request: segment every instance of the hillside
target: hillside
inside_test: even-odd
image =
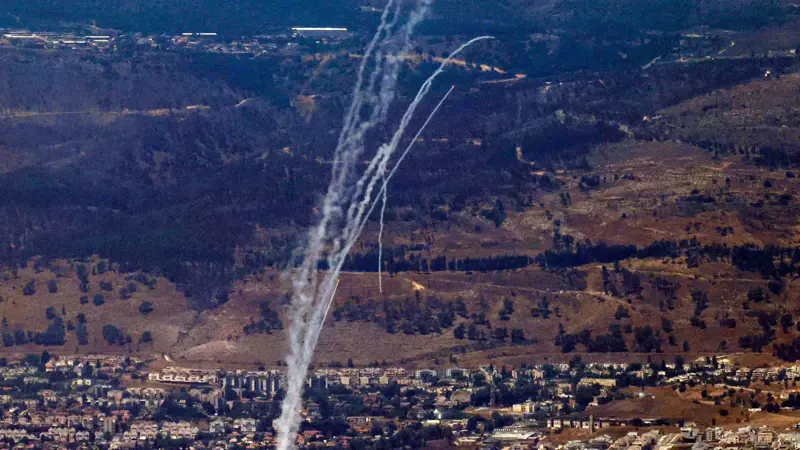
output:
[[[788,9],[762,9],[764,27],[699,28],[709,14],[726,17],[714,2],[680,2],[663,23],[615,23],[625,2],[511,2],[527,11],[520,19],[532,27],[475,47],[447,69],[419,110],[422,118],[451,84],[458,86],[390,184],[383,265],[387,291],[377,292],[377,216],[373,217],[347,262],[340,291],[321,338],[317,363],[451,364],[518,363],[571,358],[637,360],[722,353],[792,360],[800,354],[797,299],[798,247],[797,107],[800,63],[792,47],[800,41]],[[0,48],[0,301],[5,352],[130,353],[154,359],[166,354],[185,363],[278,364],[285,353],[285,297],[280,277],[316,214],[330,171],[330,160],[363,43],[356,38],[327,47],[305,41],[295,49],[258,55],[130,48],[105,54]],[[464,33],[441,36],[429,30],[405,62],[391,124],[446,51],[466,39]],[[486,23],[503,29],[511,8],[504,3]],[[387,124],[368,137],[370,145],[382,141],[392,130]],[[589,27],[611,28],[620,31],[598,40]],[[535,22],[552,11],[555,25]],[[442,1],[437,18],[455,4]]]
[[[412,365],[447,364],[453,357],[463,365],[565,360],[579,353],[586,359],[640,360],[760,350],[770,356],[772,343],[791,343],[797,336],[796,251],[794,196],[780,200],[779,193],[797,191],[796,180],[746,162],[741,155],[717,156],[686,143],[624,141],[595,148],[587,157],[595,169],[571,176],[568,171],[552,174],[558,189],[539,197],[536,206],[508,212],[500,228],[484,217],[462,212],[452,218],[449,233],[442,224],[407,235],[404,222],[389,223],[386,242],[393,257],[383,296],[377,292],[373,241],[376,228],[369,228],[356,254],[364,254],[368,272],[347,272],[343,277],[332,314],[321,337],[317,361],[322,364],[353,360],[358,364],[381,362]],[[7,318],[9,330],[44,331],[52,320],[46,319],[46,307],[65,308],[64,321],[76,323],[80,311],[88,317],[89,343],[76,347],[77,336],[68,330],[65,345],[46,347],[52,352],[128,352],[158,358],[162,352],[188,365],[211,361],[241,365],[277,364],[285,352],[283,293],[279,273],[269,268],[234,282],[223,305],[197,313],[180,291],[185,288],[156,275],[154,290],[136,281],[131,299],[123,300],[119,291],[131,282],[123,266],[111,265],[114,270],[102,273],[100,260],[86,261],[88,290],[81,292],[76,262],[42,261],[3,276],[0,312]],[[470,264],[480,268],[481,258],[524,253],[530,257],[511,270],[469,270]],[[131,344],[108,344],[101,331],[105,324],[114,325],[133,337]],[[145,300],[153,303],[153,312],[145,316],[137,310]],[[155,337],[151,344],[137,343],[145,328]],[[428,272],[406,267],[409,261],[424,261]],[[22,290],[33,279],[37,290],[27,297]],[[399,249],[416,241],[426,245],[401,253]],[[46,281],[55,279],[59,292],[49,294]],[[34,351],[42,346],[28,345],[5,351]],[[105,303],[97,307],[92,301],[97,294],[104,295]],[[754,207],[753,199],[776,198]],[[102,289],[100,282],[111,283],[110,291]],[[445,266],[433,264],[441,256]],[[461,323],[464,336],[456,338]]]

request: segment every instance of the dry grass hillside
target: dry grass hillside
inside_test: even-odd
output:
[[[800,98],[800,73],[776,74],[773,69],[766,65],[763,78],[726,89],[717,90],[665,109],[652,119],[651,127],[663,138],[696,142],[716,152],[744,154],[766,164],[786,164],[786,158],[773,155],[772,150],[788,151],[790,160],[796,157],[800,126],[800,118],[797,105]]]
[[[429,148],[449,152],[414,155],[407,179],[396,182],[396,196],[407,195],[408,201],[391,205],[384,241],[387,249],[403,249],[404,268],[384,274],[384,293],[378,292],[377,277],[371,270],[378,226],[372,222],[354,251],[366,261],[345,274],[321,336],[317,364],[342,362],[424,365],[542,362],[573,358],[631,360],[662,359],[718,353],[744,353],[768,362],[774,344],[788,344],[800,338],[797,278],[800,179],[791,171],[797,139],[800,74],[755,80],[711,92],[664,109],[632,133],[615,121],[621,137],[588,141],[577,163],[545,167],[528,159],[538,147],[535,139],[522,139],[516,159],[502,154],[489,139]],[[162,221],[151,221],[132,207],[127,218],[138,224],[133,234],[115,234],[101,242],[86,238],[78,243],[48,235],[48,242],[69,255],[89,247],[163,261],[164,265],[142,263],[139,267],[154,267],[153,274],[123,272],[125,266],[99,259],[77,260],[34,258],[24,267],[0,273],[0,312],[4,352],[129,353],[152,359],[168,356],[185,364],[277,365],[286,353],[286,302],[279,272],[269,266],[290,241],[278,228],[303,228],[304,222],[284,220],[277,229],[266,224],[281,217],[306,216],[302,207],[313,204],[320,179],[323,164],[307,174],[289,151],[263,167],[271,177],[254,171],[251,183],[242,183],[236,167],[228,173],[232,191],[215,196],[187,185],[187,204],[154,207]],[[122,216],[113,223],[87,205],[95,222],[71,217],[77,207],[53,213],[52,221],[36,222],[42,206],[35,204],[14,220],[24,224],[6,248],[31,244],[28,236],[44,227],[89,229],[128,225]],[[181,257],[219,256],[220,282],[177,285],[156,274]],[[523,262],[484,271],[461,268],[465,258],[487,259],[521,256]],[[0,172],[32,164],[15,151],[2,152]],[[224,200],[241,206],[241,222],[228,223],[229,211],[218,204]],[[238,135],[239,114],[225,119],[224,135]],[[204,303],[195,301],[220,284],[229,292]],[[593,121],[574,114],[574,130],[594,129]],[[486,190],[479,194],[461,192],[462,179],[441,174],[466,173],[462,184]],[[198,122],[181,132],[189,141],[206,118],[188,115]],[[438,185],[452,190],[441,195],[425,191]],[[148,167],[166,165],[158,151]],[[20,199],[41,188],[34,178],[32,191],[20,190]],[[176,222],[193,233],[170,233]],[[446,262],[429,272],[425,268],[437,258]],[[277,215],[277,207],[293,211],[291,216]],[[423,158],[440,158],[435,167]],[[216,173],[216,165],[197,173]]]
[[[661,258],[627,258],[615,264],[589,263],[573,267],[544,269],[535,264],[522,269],[490,272],[402,272],[384,275],[385,294],[378,293],[376,273],[345,273],[335,303],[322,335],[316,362],[324,364],[352,359],[359,365],[375,361],[411,365],[453,363],[476,365],[492,362],[514,365],[522,362],[563,360],[579,354],[586,359],[645,360],[739,351],[738,338],[761,332],[755,310],[798,316],[796,283],[788,278],[779,294],[769,293],[768,278],[735,267],[730,261],[705,259],[690,265],[685,254]],[[690,144],[627,141],[598,148],[591,153],[592,172],[554,174],[561,187],[529,209],[510,212],[501,228],[462,234],[429,233],[428,255],[463,252],[488,241],[497,242],[497,247],[484,247],[485,254],[536,254],[554,248],[553,233],[599,242],[645,246],[657,240],[681,241],[694,238],[705,244],[795,246],[796,199],[753,207],[753,201],[797,190],[797,181],[747,163],[738,155],[717,158]],[[284,330],[247,330],[262,320],[261,303],[277,313],[283,328],[289,325],[282,302],[283,289],[278,271],[268,270],[245,278],[232,285],[228,301],[215,309],[195,312],[178,287],[163,278],[118,272],[119,266],[94,258],[86,262],[33,260],[25,268],[0,275],[0,315],[6,319],[8,334],[17,330],[44,332],[53,321],[45,316],[50,305],[67,326],[77,326],[79,312],[88,318],[88,343],[79,346],[76,331],[66,331],[66,344],[46,348],[52,352],[116,352],[158,358],[164,353],[188,365],[212,362],[241,365],[277,365],[286,351]],[[404,330],[403,325],[419,318],[400,318],[393,332],[386,331],[387,305],[409,304],[434,316],[461,301],[467,309],[441,330]],[[598,353],[580,343],[567,354],[555,341],[560,332],[577,335],[586,330],[594,337],[607,335],[615,324],[622,330],[626,353]],[[707,295],[708,305],[700,313],[705,329],[691,322],[695,290]],[[636,330],[650,326],[660,343],[659,350],[640,347]],[[109,344],[102,334],[105,324],[113,325],[132,338],[129,343]],[[465,327],[477,322],[484,335],[477,339],[457,339],[453,332],[462,322]],[[525,340],[495,339],[493,334],[497,328],[520,329]],[[789,342],[798,333],[793,324],[785,332],[779,327],[774,342]],[[42,351],[42,345],[28,344],[3,348],[5,352]],[[768,295],[761,303],[750,301],[750,291],[759,288]],[[78,265],[86,266],[88,289],[81,290]],[[405,239],[400,232],[389,227],[390,241]],[[146,315],[139,311],[144,302],[152,302],[152,312]],[[139,342],[146,329],[152,333],[152,343]],[[701,195],[713,198],[713,202],[691,200]],[[96,295],[105,297],[102,306],[93,304]],[[22,292],[34,280],[35,293]],[[508,300],[514,312],[502,314]],[[56,292],[48,292],[51,279],[56,283]],[[549,314],[541,314],[544,297]]]
[[[76,331],[67,329],[65,334],[66,342],[63,346],[47,347],[49,351],[58,353],[111,352],[131,352],[139,354],[157,354],[171,349],[180,338],[182,331],[191,326],[195,316],[183,295],[166,280],[147,277],[149,286],[131,278],[136,273],[118,273],[113,265],[111,270],[98,273],[98,267],[108,266],[106,261],[96,259],[83,262],[52,261],[45,265],[43,261],[33,261],[26,268],[0,274],[0,314],[3,318],[3,332],[11,334],[21,329],[26,332],[44,332],[52,321],[47,318],[47,308],[52,307],[68,328],[77,327],[79,314],[85,315],[88,332],[87,344],[79,345]],[[105,324],[114,325],[131,338],[131,344],[108,344],[101,333]],[[81,290],[76,268],[80,264],[87,266],[89,283],[86,293]],[[27,344],[4,347],[6,352],[41,351],[42,346]],[[140,337],[148,329],[154,337],[152,343],[139,343]],[[146,301],[152,305],[152,312],[145,314],[139,310]],[[24,292],[32,282],[36,292]],[[129,291],[132,284],[136,291],[122,295],[121,290]],[[52,283],[55,291],[50,293]]]

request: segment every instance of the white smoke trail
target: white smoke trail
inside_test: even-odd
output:
[[[362,219],[361,223],[356,224],[356,230],[354,234],[352,240],[348,241],[340,263],[336,268],[335,273],[339,275],[344,259],[357,238],[360,236],[367,221],[380,199],[376,197],[371,206],[368,213]],[[443,104],[452,92],[455,86],[452,86],[430,114],[402,155],[403,159],[412,148],[414,143],[419,137]],[[324,306],[325,312],[321,320],[324,320],[331,306],[330,303]],[[387,183],[398,167],[396,165],[386,178]],[[329,302],[333,302],[333,297],[329,297]],[[321,331],[321,326],[317,331],[317,336]]]
[[[413,147],[416,142],[429,123],[455,88],[454,84],[440,101],[412,139],[402,154],[393,168],[385,178],[385,182],[382,188],[382,191],[386,190],[389,182],[399,167],[402,162]],[[357,235],[360,235],[367,222],[368,217],[372,215],[378,201],[377,197],[370,207],[357,231]]]
[[[380,225],[378,239],[378,276],[379,292],[383,294],[382,285],[382,259],[383,247],[382,240],[384,228],[384,220],[387,200],[388,184],[388,179],[384,176],[380,194],[382,199],[382,204],[380,214]],[[453,57],[475,42],[486,39],[493,39],[489,36],[483,36],[471,40],[461,46],[444,60],[432,77],[433,78],[444,69],[447,64],[451,61]],[[411,149],[419,136],[435,113],[441,102],[434,111],[434,112],[420,129],[400,158],[396,164],[393,173]],[[442,101],[447,98],[454,87],[453,85]],[[374,207],[365,216],[369,217]],[[423,97],[428,91],[421,92]],[[425,84],[422,89],[426,89]],[[358,233],[360,236],[361,229]]]
[[[362,187],[367,178],[371,178],[361,202],[351,204],[348,214],[348,224],[355,225],[361,222],[365,208],[368,203],[375,185],[379,179],[373,172],[384,173],[388,164],[389,160],[396,149],[418,105],[429,91],[435,78],[442,73],[451,60],[462,51],[474,43],[483,40],[494,39],[490,36],[482,36],[473,39],[462,45],[444,59],[435,72],[425,81],[403,116],[399,125],[390,142],[381,146],[359,181],[357,187]],[[416,137],[409,145],[413,147]],[[397,164],[392,172],[398,168]],[[404,154],[408,153],[409,148]]]
[[[379,250],[378,253],[378,273],[379,291],[381,295],[383,293],[382,284],[382,257],[383,249],[382,240],[384,228],[384,219],[388,194],[386,177],[382,176],[383,184],[381,191],[382,205],[380,215],[380,225],[378,239]]]
[[[398,128],[389,143],[382,145],[357,184],[357,190],[360,195],[364,184],[368,175],[372,175],[360,201],[351,203],[342,233],[345,244],[343,248],[339,249],[340,239],[335,242],[336,249],[341,251],[331,253],[328,259],[328,266],[334,277],[338,277],[347,255],[362,231],[379,198],[376,198],[365,215],[365,211],[371,200],[371,194],[381,174],[385,172],[388,162],[396,149],[418,105],[429,91],[434,80],[444,69],[456,55],[474,43],[481,40],[494,39],[490,36],[482,36],[473,39],[462,45],[447,57],[436,71],[425,81],[405,113]],[[394,174],[421,134],[445,100],[452,92],[456,86],[452,86],[445,96],[439,103],[409,144],[394,167],[386,178],[382,191],[386,190],[388,181]],[[316,322],[323,320],[318,317],[320,310],[314,312]],[[326,311],[331,306],[327,305],[321,309]],[[326,287],[325,294],[330,291]],[[315,332],[319,333],[320,329]]]
[[[278,450],[286,450],[294,447],[295,435],[299,425],[299,413],[302,389],[321,322],[318,317],[320,306],[328,307],[315,299],[331,297],[335,288],[331,283],[336,276],[318,279],[317,262],[321,260],[324,250],[329,249],[328,264],[340,265],[335,256],[339,253],[343,204],[347,204],[352,195],[347,188],[358,158],[364,150],[364,135],[378,123],[385,121],[394,94],[397,77],[401,66],[398,58],[384,57],[408,52],[410,45],[410,37],[414,27],[426,14],[431,0],[421,0],[404,26],[396,30],[401,14],[400,1],[390,0],[385,7],[378,30],[367,48],[358,72],[358,77],[351,106],[345,117],[343,128],[338,140],[333,159],[332,180],[322,206],[322,216],[318,225],[311,230],[301,266],[297,268],[292,277],[293,294],[289,332],[290,353],[287,357],[288,383],[281,416],[276,424],[279,433]],[[365,84],[364,75],[370,64],[375,65]]]
[[[390,0],[381,17],[381,25],[367,48],[360,67],[352,104],[346,116],[333,158],[332,180],[322,206],[322,216],[318,225],[310,230],[309,237],[300,266],[290,271],[293,295],[290,308],[291,322],[288,330],[290,350],[286,360],[288,381],[281,416],[275,424],[278,431],[278,450],[288,450],[294,447],[295,436],[298,429],[302,390],[323,323],[332,304],[339,274],[349,251],[362,231],[368,217],[365,212],[372,199],[372,192],[381,174],[385,174],[388,162],[397,147],[416,108],[430,89],[433,79],[438,76],[449,59],[425,82],[403,117],[398,129],[390,142],[381,146],[363,174],[353,186],[353,172],[360,156],[365,150],[364,141],[366,134],[378,124],[386,120],[394,94],[403,55],[410,51],[412,30],[425,16],[432,0],[420,0],[406,22],[397,29],[402,8],[400,4]],[[318,271],[318,262],[326,255],[327,271]],[[364,73],[371,64],[375,65],[368,79],[364,82]],[[469,42],[457,50],[451,57],[471,43],[484,37]],[[385,182],[381,191],[386,195]],[[375,206],[372,202],[370,213]]]
[[[342,279],[338,278],[334,287],[333,293],[332,293],[327,305],[325,312],[322,319],[322,323],[320,324],[320,328],[319,333],[316,334],[315,341],[313,347],[314,349],[318,343],[321,332],[322,327],[326,318],[327,318],[330,308],[333,303],[335,296],[337,290],[341,280]]]

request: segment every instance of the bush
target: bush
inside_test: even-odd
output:
[[[78,323],[76,327],[75,332],[79,345],[86,345],[89,343],[88,336],[89,334],[85,316],[83,313],[79,313],[77,317]]]
[[[113,290],[113,284],[107,281],[100,281],[99,286],[101,290],[109,292]]]
[[[785,286],[785,282],[781,279],[775,279],[769,281],[768,286],[769,291],[775,295],[779,295],[784,292]]]
[[[145,330],[142,334],[139,340],[140,343],[149,343],[153,341],[152,335],[151,331],[147,330]]]
[[[149,314],[153,311],[153,306],[151,302],[147,301],[142,303],[139,307],[139,312],[143,315],[147,316]]]
[[[88,296],[81,296],[80,299],[80,304],[88,304]]]
[[[692,326],[702,329],[706,329],[707,325],[705,321],[700,318],[700,317],[695,315],[690,318],[690,322]]]
[[[49,280],[47,284],[48,289],[49,293],[56,293],[58,290],[57,282],[54,280]]]
[[[136,292],[136,285],[133,283],[129,283],[127,286],[120,289],[120,294],[121,298],[126,300],[130,298],[132,293]]]
[[[34,295],[36,293],[35,284],[35,280],[31,280],[24,286],[23,291],[23,295],[28,296]]]
[[[492,335],[494,339],[500,341],[505,342],[508,336],[508,333],[507,328],[501,327],[497,327],[493,329],[493,331]]]
[[[89,273],[88,270],[85,265],[82,264],[78,264],[76,268],[77,275],[80,281],[88,284],[89,279],[88,277]]]
[[[50,323],[45,332],[37,333],[34,339],[34,342],[39,345],[52,346],[62,346],[65,342],[65,328],[63,319],[59,317],[55,317]]]
[[[453,331],[453,334],[456,339],[462,340],[465,338],[466,330],[464,323],[460,323]]]
[[[126,342],[126,338],[120,329],[115,326],[111,324],[107,324],[103,326],[102,331],[103,338],[110,344],[115,344],[124,345]]]
[[[671,321],[667,318],[666,317],[662,317],[662,330],[666,333],[670,334],[673,330],[673,325]]]
[[[747,296],[748,300],[753,302],[758,303],[765,301],[767,297],[766,293],[762,287],[754,287],[749,290]]]
[[[95,269],[96,273],[101,275],[107,272],[109,268],[109,264],[108,261],[102,260],[101,260],[96,264]]]
[[[692,290],[692,299],[695,305],[695,316],[700,316],[704,310],[708,308],[709,302],[708,295],[704,292],[698,289]]]
[[[511,299],[505,298],[503,304],[503,309],[499,312],[499,316],[500,320],[508,321],[513,313],[514,311],[514,305]]]
[[[96,294],[93,299],[93,301],[94,305],[99,306],[103,305],[105,303],[105,299],[103,295],[101,294]]]

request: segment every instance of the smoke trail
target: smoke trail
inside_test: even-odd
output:
[[[381,174],[385,174],[388,162],[396,149],[415,110],[449,59],[425,82],[404,115],[398,128],[391,141],[381,146],[360,178],[353,184],[356,165],[365,148],[364,136],[379,123],[385,122],[392,101],[402,60],[399,56],[407,53],[411,47],[411,35],[415,27],[425,16],[432,0],[421,0],[410,14],[408,20],[398,28],[401,5],[390,0],[383,12],[378,30],[368,46],[360,66],[352,104],[346,116],[333,158],[332,179],[321,209],[322,216],[318,225],[310,230],[301,265],[284,275],[291,276],[293,298],[290,308],[291,322],[289,328],[290,353],[286,356],[288,381],[281,415],[276,424],[278,431],[278,450],[287,450],[294,447],[295,436],[299,426],[299,415],[303,386],[324,320],[332,304],[338,277],[347,255],[363,229],[369,214],[365,215],[367,207],[372,202],[372,193]],[[321,272],[317,268],[324,255],[328,271]],[[458,49],[451,57],[473,42],[486,37],[471,41]],[[373,70],[365,82],[364,75],[370,66]],[[386,195],[385,183],[381,192]]]
[[[382,188],[382,192],[386,190],[388,186],[388,183],[399,167],[402,162],[413,147],[416,142],[429,123],[455,88],[454,84],[437,105],[418,131],[404,151],[393,168],[385,178],[385,182]],[[373,213],[378,201],[377,197],[370,207],[358,229],[356,234],[360,235],[367,221],[367,218]]]
[[[278,450],[286,450],[294,447],[295,435],[299,426],[299,413],[303,385],[321,324],[319,309],[327,309],[335,287],[332,283],[339,273],[319,279],[317,264],[327,249],[328,267],[342,267],[339,258],[344,205],[350,202],[354,191],[348,188],[351,173],[364,149],[364,135],[379,123],[385,121],[394,95],[397,77],[401,66],[399,58],[390,56],[406,53],[410,48],[412,31],[427,13],[431,0],[421,0],[405,23],[397,29],[402,11],[400,1],[390,0],[383,11],[378,29],[366,50],[358,71],[358,77],[351,106],[346,115],[333,157],[332,180],[322,206],[322,216],[318,225],[310,230],[302,263],[291,276],[293,294],[289,332],[290,351],[286,358],[288,373],[287,393],[283,403],[281,416],[276,424],[278,431]],[[371,64],[374,68],[366,81],[364,75]]]
[[[359,194],[367,176],[371,175],[367,188],[361,201],[352,203],[349,210],[345,227],[342,231],[343,238],[346,242],[344,248],[330,256],[328,260],[329,270],[337,277],[352,246],[360,235],[370,215],[376,206],[378,199],[373,202],[365,215],[365,211],[371,200],[371,193],[379,178],[378,174],[385,173],[388,162],[396,149],[405,130],[418,105],[430,89],[432,83],[438,75],[442,73],[447,64],[459,53],[474,43],[481,40],[494,39],[490,36],[481,36],[471,40],[461,46],[444,60],[436,71],[423,83],[414,100],[409,106],[404,115],[399,126],[390,142],[381,146],[362,177],[357,184]],[[409,144],[387,177],[386,182],[393,176],[402,161],[410,151],[424,129],[456,86],[452,86],[445,96],[439,103]],[[314,313],[317,322],[324,320],[323,316],[320,320],[318,308]],[[335,243],[338,251],[340,242],[338,239]],[[383,184],[382,191],[386,191],[387,185]],[[330,305],[326,305],[323,309],[327,311]],[[326,287],[325,293],[329,292]],[[316,333],[321,331],[317,328]]]
[[[378,239],[378,274],[379,292],[383,294],[382,285],[382,259],[383,247],[382,240],[384,228],[384,220],[387,200],[388,180],[384,175],[381,191],[382,203],[380,214],[380,225]],[[439,74],[454,56],[473,43],[485,39],[493,39],[489,36],[482,36],[471,40],[461,46],[444,60],[432,77],[432,78]],[[425,123],[420,129],[400,158],[393,169],[392,175],[413,146],[419,136],[435,113],[441,105],[440,103]],[[443,102],[454,88],[454,85],[448,92],[441,102]],[[365,216],[369,217],[374,207],[374,205]],[[421,91],[423,96],[427,93],[427,90]],[[357,232],[360,236],[361,229]],[[426,89],[425,84],[422,89]]]
[[[341,264],[343,264],[344,259],[357,238],[360,236],[367,221],[376,206],[379,199],[376,197],[370,208],[368,213],[364,216],[362,221],[356,224],[354,236],[348,243],[343,254],[340,265],[336,267],[335,273],[338,275],[341,270]],[[402,156],[404,157],[412,148],[415,141],[416,141],[443,104],[452,92],[455,86],[453,86],[440,101],[428,117],[421,128],[420,128],[412,141],[405,150]],[[321,320],[324,320],[325,316],[332,305],[330,303],[324,306],[325,312]],[[386,178],[387,183],[398,167],[396,165]],[[318,335],[321,331],[321,327],[316,330]],[[330,297],[329,302],[333,302],[333,297]],[[366,199],[368,203],[370,199]]]
[[[383,173],[386,169],[389,160],[399,143],[417,107],[421,101],[428,93],[436,77],[443,72],[445,68],[456,55],[474,43],[483,40],[494,39],[490,36],[482,36],[473,39],[462,45],[444,59],[435,72],[425,81],[403,116],[399,125],[389,144],[382,145],[357,184],[361,187],[366,179],[371,177],[369,184],[361,202],[352,204],[348,213],[348,224],[357,224],[361,222],[366,205],[371,197],[371,193],[379,178],[373,172]],[[413,146],[415,139],[409,146]],[[398,168],[397,164],[392,172]],[[404,155],[408,153],[409,148]]]
[[[380,215],[380,225],[378,239],[379,250],[378,255],[378,272],[379,292],[383,294],[382,285],[382,258],[383,248],[382,241],[384,226],[384,219],[387,201],[388,192],[387,189],[387,181],[385,176],[382,176],[383,180],[383,185],[381,190],[382,198],[382,205]]]
[[[328,315],[331,306],[335,297],[336,291],[337,290],[341,280],[339,277],[337,280],[330,298],[327,305],[325,312],[322,319],[322,323],[320,323],[320,331],[316,335],[313,347],[314,349],[318,343],[321,332],[322,327],[326,318]]]

